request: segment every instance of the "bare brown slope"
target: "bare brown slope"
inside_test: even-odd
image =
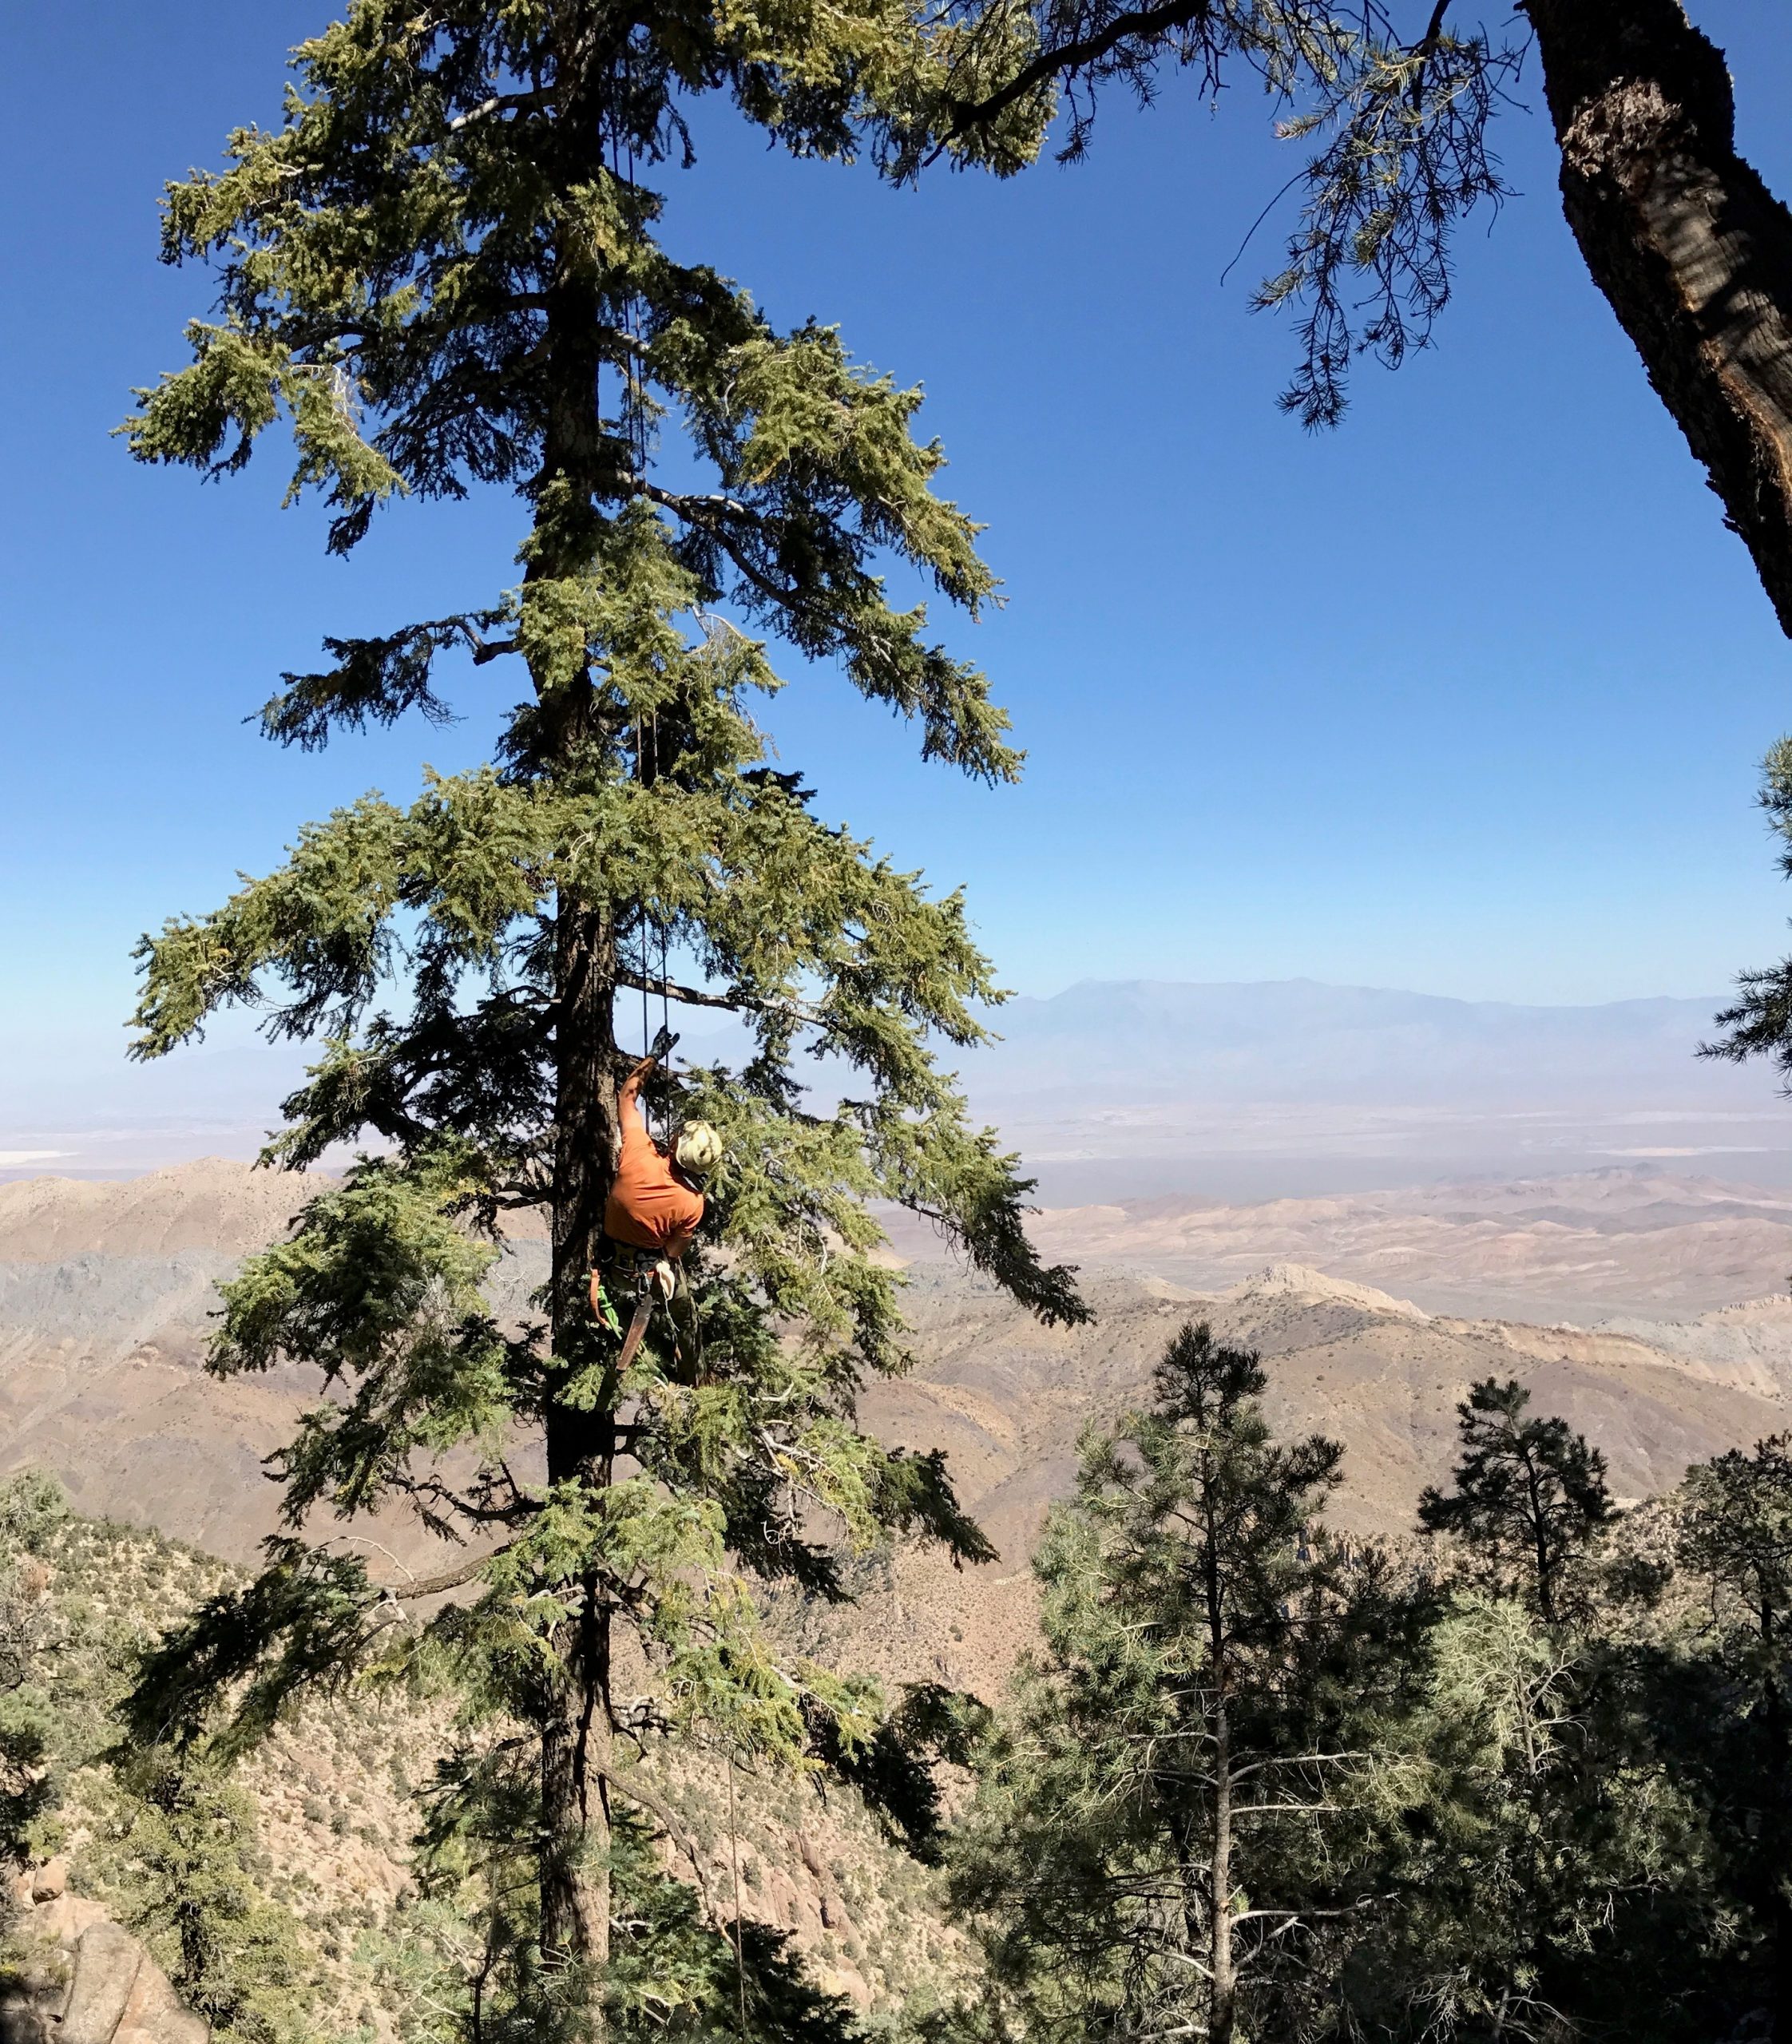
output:
[[[1404,1302],[1306,1271],[1282,1270],[1212,1297],[1118,1274],[1096,1276],[1089,1288],[1100,1317],[1086,1331],[1043,1330],[997,1296],[919,1274],[913,1310],[923,1364],[910,1378],[869,1391],[864,1408],[880,1435],[918,1447],[945,1445],[965,1497],[1002,1552],[998,1565],[958,1575],[930,1558],[903,1559],[894,1590],[886,1582],[842,1626],[870,1644],[890,1675],[934,1674],[983,1688],[998,1681],[1031,1629],[1032,1590],[1025,1566],[1049,1503],[1071,1487],[1080,1429],[1144,1398],[1154,1361],[1179,1325],[1205,1318],[1223,1337],[1258,1348],[1269,1370],[1269,1413],[1281,1432],[1323,1431],[1346,1444],[1346,1483],[1330,1515],[1344,1530],[1379,1533],[1409,1528],[1420,1489],[1445,1476],[1455,1449],[1454,1405],[1476,1378],[1516,1377],[1531,1386],[1538,1410],[1561,1413],[1607,1452],[1617,1493],[1639,1498],[1677,1483],[1688,1464],[1786,1426],[1786,1404],[1756,1387],[1751,1361],[1697,1369],[1634,1337],[1429,1317]]]
[[[1784,1192],[1624,1168],[1520,1182],[1468,1182],[1349,1195],[1225,1206],[1203,1200],[1163,1199],[1049,1211],[1039,1218],[1035,1236],[1050,1255],[1148,1270],[1192,1287],[1222,1288],[1275,1259],[1288,1259],[1408,1297],[1434,1310],[1528,1320],[1696,1313],[1785,1289],[1792,1266],[1792,1200]]]
[[[1283,1265],[1209,1295],[1121,1270],[1092,1270],[1089,1290],[1100,1318],[1084,1330],[1043,1329],[1001,1297],[934,1264],[914,1268],[910,1304],[921,1366],[908,1378],[867,1390],[866,1417],[888,1440],[948,1451],[957,1483],[1002,1551],[997,1565],[961,1574],[921,1555],[870,1571],[860,1611],[815,1624],[843,1627],[892,1674],[992,1684],[1025,1638],[1032,1619],[1025,1561],[1048,1503],[1069,1488],[1080,1428],[1143,1396],[1154,1361],[1177,1325],[1204,1317],[1225,1337],[1258,1346],[1270,1367],[1271,1416],[1286,1431],[1325,1430],[1346,1444],[1348,1480],[1334,1516],[1357,1531],[1407,1527],[1419,1489],[1449,1466],[1455,1402],[1475,1377],[1517,1376],[1532,1385],[1539,1408],[1561,1412],[1607,1451],[1618,1491],[1638,1496],[1674,1483],[1688,1463],[1784,1427],[1792,1319],[1767,1308],[1681,1324],[1652,1340],[1643,1324],[1627,1333],[1437,1317],[1369,1286]],[[142,1521],[232,1558],[246,1559],[272,1523],[277,1494],[260,1473],[260,1458],[286,1438],[310,1387],[299,1373],[220,1384],[200,1372],[214,1279],[232,1261],[219,1247],[154,1256],[105,1254],[107,1246],[188,1239],[212,1218],[232,1250],[279,1227],[293,1182],[215,1166],[61,1198],[54,1182],[12,1206],[18,1232],[1,1236],[0,1384],[0,1471],[35,1460],[61,1473],[83,1510]],[[55,1263],[20,1258],[18,1242],[84,1246]],[[405,1528],[379,1528],[380,1540],[408,1559],[418,1544]],[[522,1285],[539,1248],[524,1244],[509,1281]],[[245,1204],[231,1208],[232,1175]]]
[[[305,1178],[215,1158],[183,1164],[125,1181],[85,1181],[48,1176],[0,1183],[0,1261],[51,1262],[93,1252],[118,1256],[161,1255],[186,1250],[212,1250],[239,1257],[275,1239],[315,1186]]]

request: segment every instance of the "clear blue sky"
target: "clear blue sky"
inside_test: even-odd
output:
[[[919,193],[890,192],[866,171],[785,162],[715,113],[699,125],[699,168],[667,173],[672,241],[739,278],[779,322],[837,321],[857,355],[929,391],[922,423],[948,446],[950,492],[981,520],[1008,608],[954,640],[987,665],[1032,756],[1024,787],[991,794],[915,762],[913,739],[823,675],[800,676],[774,712],[782,751],[820,786],[823,805],[943,885],[968,885],[979,930],[1011,985],[1046,993],[1084,976],[1228,980],[1300,976],[1528,1001],[1709,992],[1780,951],[1788,900],[1751,802],[1756,760],[1792,719],[1792,660],[1736,542],[1567,237],[1540,117],[1506,122],[1502,147],[1520,200],[1462,244],[1458,296],[1431,351],[1394,378],[1365,366],[1344,428],[1311,439],[1274,409],[1291,337],[1245,299],[1278,251],[1267,230],[1223,287],[1219,274],[1293,160],[1247,91],[1214,115],[1181,97],[1144,116],[1114,101],[1088,164],[1009,183],[938,174]],[[373,785],[406,795],[423,759],[453,767],[482,755],[513,684],[485,670],[451,732],[408,727],[314,756],[280,754],[244,725],[283,668],[311,664],[322,633],[376,629],[482,600],[510,580],[519,508],[498,496],[465,509],[400,507],[348,564],[323,558],[313,512],[280,512],[279,455],[221,486],[133,465],[109,434],[137,382],[181,361],[180,321],[207,307],[206,279],[157,267],[155,205],[161,180],[214,157],[228,125],[276,117],[284,49],[327,17],[323,0],[72,0],[10,18],[4,221],[4,798],[0,812],[0,1048],[11,1061],[113,1036],[130,994],[129,945],[167,912],[212,906],[240,869],[265,869],[302,821]],[[1781,191],[1792,190],[1792,34],[1761,0],[1696,0],[1738,71],[1745,144]]]

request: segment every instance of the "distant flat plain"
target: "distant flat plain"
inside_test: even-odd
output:
[[[1232,985],[1134,981],[1083,981],[1049,999],[1017,998],[989,1016],[1000,1040],[950,1057],[974,1106],[1026,1159],[1047,1205],[1068,1207],[1180,1194],[1235,1202],[1403,1187],[1474,1177],[1525,1180],[1642,1162],[1756,1185],[1792,1186],[1792,1115],[1770,1070],[1699,1059],[1723,998],[1637,1000],[1580,1007],[1527,1006],[1294,980]],[[149,1067],[125,1063],[120,1031],[55,1044],[0,1048],[0,1175],[121,1175],[208,1155],[252,1157],[303,1068],[300,1050],[259,1044],[242,1022],[226,1022],[202,1045]],[[742,1039],[704,1012],[682,1016],[683,1054],[702,1062],[737,1058]],[[823,1064],[815,1082],[824,1091],[843,1075]]]

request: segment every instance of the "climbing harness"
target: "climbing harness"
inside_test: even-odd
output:
[[[664,1309],[671,1332],[675,1362],[695,1373],[701,1361],[700,1329],[681,1272],[669,1259],[612,1239],[608,1242],[609,1257],[605,1270],[591,1273],[591,1301],[594,1315],[614,1333],[622,1334],[623,1345],[616,1368],[625,1373],[639,1352],[656,1307]],[[609,1292],[611,1279],[620,1296],[632,1297],[635,1303],[625,1331]],[[682,1316],[674,1309],[675,1300],[684,1301],[687,1312]]]

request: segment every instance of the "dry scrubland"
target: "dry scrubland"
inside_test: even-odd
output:
[[[1454,1402],[1477,1377],[1516,1376],[1608,1453],[1616,1492],[1639,1497],[1671,1487],[1689,1464],[1782,1428],[1792,1385],[1792,1202],[1700,1181],[1617,1171],[1567,1179],[1235,1207],[1164,1202],[1043,1214],[1037,1230],[1050,1254],[1081,1260],[1098,1318],[1089,1329],[1050,1330],[929,1254],[927,1238],[904,1235],[918,1365],[907,1377],[867,1390],[866,1419],[887,1440],[947,1448],[958,1486],[1001,1552],[997,1564],[960,1572],[923,1553],[867,1565],[856,1610],[806,1619],[837,1648],[896,1679],[936,1678],[995,1693],[1033,1622],[1026,1559],[1048,1502],[1068,1489],[1082,1427],[1136,1400],[1169,1334],[1191,1317],[1264,1353],[1273,1421],[1290,1432],[1322,1428],[1347,1447],[1346,1481],[1333,1517],[1358,1533],[1404,1529],[1421,1487],[1444,1476],[1452,1456]],[[135,1522],[234,1562],[247,1562],[273,1523],[276,1495],[259,1467],[313,1392],[303,1371],[216,1383],[200,1371],[216,1279],[281,1228],[299,1190],[291,1179],[213,1160],[115,1184],[42,1178],[0,1186],[0,1472],[36,1464],[59,1475],[79,1511]],[[1579,1325],[1478,1317],[1490,1271],[1509,1298],[1532,1289]],[[541,1274],[539,1245],[521,1238],[500,1273],[500,1295],[517,1309]],[[418,1566],[427,1545],[406,1523],[379,1531],[397,1562]],[[1397,1278],[1419,1305],[1366,1280]]]
[[[254,1812],[248,1872],[294,1932],[315,2034],[391,2041],[414,2028],[443,1925],[413,1884],[410,1846],[422,1791],[452,1734],[452,1707],[444,1698],[410,1690],[323,1698],[283,1727],[239,1770]],[[119,1796],[101,1757],[116,1731],[108,1720],[135,1650],[235,1574],[213,1558],[139,1527],[75,1517],[65,1519],[26,1556],[0,1531],[0,1579],[26,1576],[52,1674],[56,1725],[51,1757],[63,1791],[54,1842],[73,1891],[134,1927],[135,1886]],[[942,1922],[934,1877],[889,1843],[854,1796],[743,1773],[737,1777],[736,1827],[742,1913],[792,1936],[819,1986],[870,2010],[948,1991],[963,1968],[962,1940]],[[653,1783],[700,1851],[702,1883],[718,1915],[732,1918],[733,1864],[722,1779],[697,1762]],[[14,1929],[14,1957],[34,1928],[79,1934],[93,1911],[38,1911]],[[172,1968],[176,1947],[150,1929],[150,1950]],[[689,1876],[689,1863],[668,1848],[665,1861]],[[5,1926],[0,1924],[0,1986],[6,1970]],[[36,1954],[34,1970],[56,1965],[59,1955]]]
[[[1473,1379],[1516,1375],[1607,1452],[1616,1491],[1638,1497],[1673,1485],[1687,1464],[1782,1427],[1792,1377],[1792,1309],[1779,1297],[1719,1305],[1792,1256],[1792,1209],[1715,1188],[1624,1175],[1555,1184],[1239,1209],[1162,1203],[1046,1214],[1039,1230],[1053,1254],[1081,1255],[1098,1320],[1088,1329],[1049,1331],[949,1266],[918,1258],[910,1271],[917,1368],[866,1392],[866,1418],[886,1440],[947,1448],[961,1489],[1001,1550],[997,1563],[961,1572],[912,1551],[859,1564],[855,1606],[780,1612],[807,1647],[900,1680],[934,1678],[995,1697],[1033,1625],[1028,1555],[1049,1502],[1068,1487],[1082,1428],[1136,1400],[1169,1335],[1191,1317],[1263,1353],[1278,1428],[1332,1432],[1350,1451],[1336,1520],[1356,1532],[1398,1531],[1451,1458],[1454,1402]],[[93,1765],[130,1650],[248,1559],[273,1521],[275,1493],[258,1467],[313,1392],[303,1371],[219,1384],[200,1372],[215,1281],[283,1226],[297,1190],[291,1180],[211,1162],[116,1185],[41,1179],[0,1187],[0,1472],[37,1464],[62,1479],[79,1511],[46,1548],[38,1591],[56,1637],[65,1844],[74,1888],[129,1916],[104,1771]],[[323,2027],[373,2040],[403,2036],[432,1933],[409,1872],[418,1795],[450,1730],[446,1701],[408,1694],[327,1698],[280,1732],[244,1773],[256,1816],[252,1872],[268,1901],[291,1919]],[[740,1784],[739,1872],[745,1914],[792,1935],[821,1984],[874,2012],[950,1989],[964,1947],[941,1917],[935,1879],[893,1848],[853,1796],[793,1781]],[[1486,1283],[1542,1282],[1600,1304],[1635,1270],[1639,1313],[1622,1325],[1541,1325],[1429,1310],[1362,1280],[1393,1269],[1435,1306]],[[720,1777],[696,1762],[658,1785],[700,1848],[704,1886],[731,1914],[732,1872]],[[411,1527],[381,1527],[375,1569],[397,1579],[426,1551]],[[539,1275],[539,1246],[522,1238],[502,1273],[501,1293],[517,1307]],[[1335,1254],[1339,1276],[1263,1255],[1294,1249]],[[1187,1282],[1256,1256],[1256,1266],[1211,1291]],[[1690,1301],[1710,1310],[1651,1319]]]

